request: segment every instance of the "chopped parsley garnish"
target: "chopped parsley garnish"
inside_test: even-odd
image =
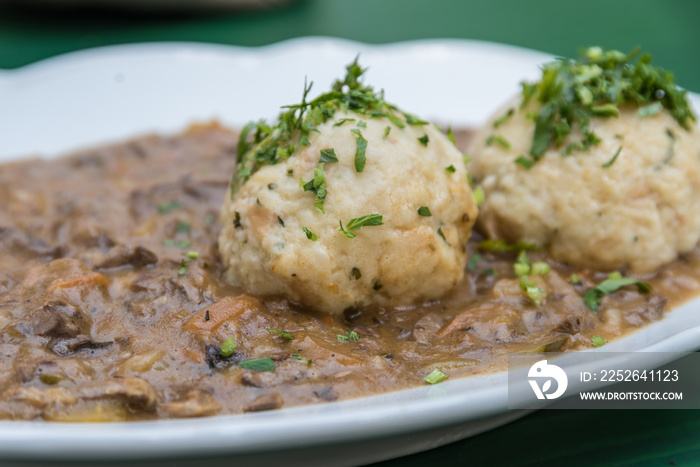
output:
[[[374,278],[372,281],[373,287],[372,285],[373,290],[378,291],[382,289],[383,288],[383,284],[381,282],[379,278]]]
[[[350,277],[356,280],[359,280],[362,276],[360,269],[356,267],[351,268]]]
[[[479,254],[475,254],[470,257],[470,258],[468,262],[467,267],[469,271],[475,271],[477,267],[478,262],[480,261],[481,257]]]
[[[335,117],[337,110],[344,113],[352,112],[374,118],[385,118],[398,127],[405,128],[405,122],[397,114],[397,108],[385,101],[383,92],[377,92],[370,86],[364,84],[359,80],[366,70],[360,67],[356,58],[346,69],[346,76],[334,83],[331,90],[313,99],[308,98],[312,85],[305,83],[300,104],[284,106],[275,124],[269,124],[262,120],[246,124],[239,136],[237,156],[238,167],[231,180],[231,197],[233,198],[240,187],[249,179],[251,175],[264,166],[277,164],[291,157],[298,146],[310,145],[309,136],[311,132],[318,132],[318,126]],[[364,150],[367,141],[357,134],[358,150],[356,156],[356,171],[361,172],[364,165]],[[422,125],[427,123],[410,114],[403,114],[406,123],[413,125]],[[351,118],[341,118],[333,124],[337,126],[357,119]]]
[[[428,124],[428,122],[420,119],[417,117],[413,115],[406,113],[404,115],[407,123],[410,125],[424,125]]]
[[[276,189],[277,188],[277,184],[273,183],[269,183],[267,186],[270,191],[271,189],[271,191]]]
[[[582,282],[580,278],[577,274],[576,275],[575,273],[571,275],[569,281],[571,284],[576,285],[581,284]]]
[[[175,210],[181,207],[181,203],[178,201],[172,201],[172,202],[160,204],[157,205],[157,210],[161,213],[167,213]]]
[[[305,362],[310,366],[314,363],[313,362],[311,359],[306,359],[303,357],[298,353],[292,353],[291,355],[294,360]]]
[[[481,278],[482,277],[491,276],[491,275],[496,276],[499,274],[492,268],[488,268],[484,270],[480,273]]]
[[[366,123],[364,121],[360,120],[359,122],[358,120],[357,126],[362,128],[366,128]]]
[[[355,118],[343,118],[339,120],[333,125],[334,127],[341,126],[345,123],[348,122],[352,122],[356,120]]]
[[[356,149],[354,161],[355,168],[358,173],[363,172],[366,162],[366,155],[367,141],[361,134],[360,130],[356,129],[352,129],[351,132],[355,135],[356,145]]]
[[[424,378],[425,382],[429,383],[430,384],[436,384],[441,382],[448,378],[448,375],[447,375],[438,369],[435,369],[428,375]]]
[[[312,241],[317,241],[320,237],[314,233],[310,231],[307,227],[303,226],[302,227],[303,231],[306,235],[307,238]]]
[[[278,334],[284,338],[285,339],[290,340],[290,341],[295,339],[295,337],[288,332],[286,331],[268,328],[267,330],[270,332]]]
[[[474,200],[477,204],[478,205],[482,204],[485,200],[485,194],[482,187],[481,186],[477,186],[473,191],[472,193]]]
[[[644,107],[640,107],[638,111],[638,115],[642,118],[652,116],[658,113],[663,110],[663,103],[657,101]]]
[[[601,166],[603,168],[608,168],[614,164],[621,152],[622,148],[622,146],[620,146],[615,153],[612,158]]]
[[[384,137],[386,137],[390,134],[391,128],[391,126],[386,126],[384,132]]]
[[[531,274],[534,275],[540,275],[544,276],[548,274],[550,272],[551,268],[551,267],[548,263],[539,261],[538,262],[534,262],[531,267]]]
[[[234,352],[237,346],[234,337],[229,337],[222,345],[219,352],[219,356],[226,358],[230,357]]]
[[[278,164],[292,155],[297,145],[309,145],[308,134],[312,131],[318,131],[316,127],[334,117],[336,110],[347,112],[351,111],[364,114],[383,116],[393,115],[394,107],[384,101],[383,93],[375,93],[372,87],[364,85],[358,80],[365,70],[360,67],[356,60],[346,67],[347,72],[345,78],[334,83],[331,91],[321,95],[310,101],[306,101],[312,85],[305,84],[301,104],[285,106],[286,110],[279,114],[277,125],[271,126],[262,121],[247,124],[239,137],[238,158],[239,167],[232,179],[232,196],[249,177],[262,166]],[[339,126],[346,122],[356,120],[348,118],[340,120],[334,124]],[[252,134],[252,141],[247,140]]]
[[[608,279],[607,279],[594,288],[587,290],[584,295],[584,302],[592,311],[597,312],[600,306],[602,297],[614,292],[623,287],[630,285],[636,285],[640,293],[648,294],[651,290],[651,286],[647,283],[633,278],[622,278],[619,273],[611,273]]]
[[[191,246],[191,242],[187,241],[182,241],[171,239],[163,239],[162,241],[163,245],[168,246],[174,246],[183,249],[189,248]]]
[[[322,167],[319,166],[314,169],[314,178],[308,182],[304,182],[303,179],[300,179],[300,185],[304,191],[309,191],[315,194],[314,206],[316,210],[322,213],[325,213],[324,204],[327,193],[325,175]]]
[[[514,114],[515,110],[514,108],[510,108],[507,112],[507,113],[495,120],[492,127],[496,128],[500,126],[511,118]]]
[[[505,149],[510,149],[511,145],[510,144],[506,139],[499,135],[498,135],[493,134],[488,137],[486,141],[486,145],[489,146],[495,143],[504,148]]]
[[[537,249],[537,245],[524,242],[518,242],[511,244],[502,239],[496,240],[492,239],[488,239],[483,241],[479,242],[478,247],[480,250],[490,252],[511,252],[521,250],[533,250]]]
[[[285,224],[283,220],[280,216],[277,216],[278,223],[283,227],[285,227]]]
[[[265,371],[274,372],[275,368],[275,361],[268,357],[264,358],[244,361],[239,363],[239,367],[243,368],[258,371]]]
[[[338,162],[338,159],[333,148],[330,148],[326,149],[322,149],[320,152],[321,156],[319,162],[322,163],[333,163]]]
[[[430,209],[426,206],[420,206],[417,212],[421,216],[429,217],[432,216]]]
[[[180,266],[178,269],[178,276],[182,276],[186,274],[187,268],[187,264],[185,260],[183,259],[182,258],[180,265]]]
[[[340,221],[340,231],[348,238],[354,238],[356,235],[352,231],[358,230],[366,226],[379,226],[383,225],[383,216],[380,214],[370,214],[368,215],[352,219],[347,223],[347,228],[343,227],[342,221]]]
[[[528,156],[527,156],[522,155],[515,159],[515,163],[527,169],[529,169],[533,167],[536,161],[532,158]]]
[[[451,246],[446,237],[442,229],[442,227],[439,227],[437,231],[438,234],[445,242],[446,243]]]
[[[429,138],[427,134],[425,134],[421,137],[417,138],[421,145],[427,147],[428,141],[429,143]]]
[[[240,228],[241,226],[241,217],[239,212],[237,211],[234,212],[234,217],[233,224],[235,228]]]
[[[179,220],[176,226],[176,232],[178,233],[182,233],[189,234],[191,229],[191,223],[187,221],[185,221]]]
[[[190,259],[197,259],[199,256],[199,252],[195,251],[188,251],[186,254],[186,256]]]
[[[454,132],[451,127],[452,126],[449,126],[446,133],[447,138],[451,141],[454,146],[457,147],[456,139],[455,136]]]
[[[539,107],[535,117],[535,130],[530,152],[534,162],[538,161],[550,146],[561,147],[565,139],[574,133],[577,127],[582,135],[581,140],[570,144],[562,151],[565,156],[576,150],[587,150],[601,141],[590,128],[590,119],[597,117],[613,117],[619,115],[619,106],[624,103],[633,103],[639,106],[639,116],[651,116],[665,107],[683,128],[689,130],[695,119],[686,99],[687,92],[678,88],[671,73],[651,64],[652,56],[643,53],[635,63],[639,50],[627,54],[614,50],[604,51],[599,47],[590,47],[578,60],[560,59],[542,66],[542,78],[537,83],[522,83],[523,107],[534,97]]]
[[[516,276],[521,277],[530,274],[531,270],[531,264],[528,258],[525,250],[522,250],[519,254],[518,258],[514,264],[514,272]]]
[[[337,340],[342,342],[345,341],[345,342],[350,341],[359,341],[360,337],[359,336],[356,332],[351,330],[347,330],[345,335],[341,334],[337,334]]]
[[[592,336],[591,340],[591,344],[594,346],[599,347],[604,345],[608,342],[605,338],[595,335],[597,336]]]
[[[520,276],[520,288],[524,291],[526,296],[530,299],[535,306],[539,306],[543,304],[545,290],[541,288],[537,287],[536,283],[532,281],[528,280],[527,276]]]
[[[445,168],[445,172],[450,173],[455,173],[456,171],[456,167],[455,169],[454,165],[451,165]]]

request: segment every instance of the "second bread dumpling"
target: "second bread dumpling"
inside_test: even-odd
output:
[[[680,91],[667,73],[650,65],[648,56],[633,64],[630,57],[615,51],[604,52],[593,47],[578,61],[564,60],[545,65],[542,80],[532,85],[525,85],[523,94],[496,113],[474,138],[470,152],[474,159],[469,167],[475,180],[485,191],[479,222],[480,229],[490,237],[532,243],[546,248],[554,259],[576,266],[608,270],[627,269],[637,273],[648,273],[695,247],[700,236],[700,136],[684,92]]]

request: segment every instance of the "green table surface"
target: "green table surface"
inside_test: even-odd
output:
[[[80,49],[114,44],[159,41],[192,41],[251,46],[264,45],[295,37],[319,35],[340,37],[371,43],[382,43],[429,38],[467,38],[506,43],[571,57],[582,47],[595,45],[627,51],[639,45],[654,55],[656,63],[674,71],[680,86],[700,92],[700,2],[638,0],[634,1],[592,0],[573,2],[558,0],[470,0],[466,1],[370,0],[307,0],[268,10],[203,12],[195,14],[165,14],[92,9],[82,10],[41,9],[27,5],[20,7],[0,6],[0,68],[15,68],[55,55]],[[510,424],[475,437],[422,453],[385,462],[385,466],[428,465],[448,466],[457,465],[605,465],[641,465],[645,466],[700,465],[700,412],[689,410],[664,411],[654,410],[641,411],[543,410]]]

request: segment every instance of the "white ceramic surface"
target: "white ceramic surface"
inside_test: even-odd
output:
[[[256,49],[196,44],[152,44],[106,47],[60,56],[15,71],[0,71],[0,161],[40,154],[51,157],[78,147],[118,140],[151,131],[174,132],[192,122],[217,118],[226,124],[239,125],[262,116],[274,119],[280,104],[298,102],[305,76],[314,81],[316,93],[327,88],[359,51],[363,66],[370,66],[366,81],[386,90],[387,99],[416,114],[455,126],[478,125],[505,99],[519,90],[519,81],[538,77],[538,65],[552,57],[540,53],[494,44],[473,41],[437,40],[376,46],[326,38],[304,38]],[[524,414],[507,410],[506,373],[499,373],[441,383],[367,398],[259,413],[191,420],[103,424],[73,424],[26,422],[0,422],[0,461],[70,461],[75,460],[147,462],[177,458],[176,465],[229,465],[233,461],[261,464],[308,465],[356,465],[431,448],[492,428]],[[700,300],[695,300],[669,313],[663,320],[604,347],[599,351],[628,351],[685,352],[700,348]],[[666,362],[649,359],[649,369]],[[692,96],[696,108],[700,107],[698,96]]]

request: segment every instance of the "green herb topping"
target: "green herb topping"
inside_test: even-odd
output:
[[[176,226],[176,232],[179,233],[189,234],[191,229],[191,223],[188,221],[179,220]]]
[[[314,363],[313,362],[311,359],[306,359],[303,357],[298,353],[292,353],[291,355],[294,360],[305,362],[310,366]]]
[[[480,250],[488,252],[512,252],[522,250],[533,250],[537,249],[537,245],[524,242],[518,242],[511,244],[502,239],[496,240],[492,239],[488,239],[483,241],[479,242],[478,247]]]
[[[314,178],[308,182],[304,182],[303,179],[300,179],[300,186],[305,191],[309,191],[315,194],[314,206],[316,210],[322,213],[325,213],[324,204],[327,194],[325,174],[323,168],[319,166],[314,169]]]
[[[362,276],[360,269],[356,267],[351,268],[350,277],[356,280],[359,280]]]
[[[477,204],[478,205],[482,204],[485,200],[485,194],[483,189],[481,186],[477,186],[473,191],[472,193],[474,200]]]
[[[424,378],[425,382],[429,383],[430,384],[436,384],[441,382],[448,378],[448,375],[447,375],[438,369],[435,369],[428,375]]]
[[[455,136],[454,132],[451,127],[452,126],[449,126],[446,133],[447,138],[451,141],[454,146],[457,147],[456,139]]]
[[[439,227],[437,231],[438,235],[450,246],[451,246],[446,237],[442,229],[442,227]]]
[[[455,173],[456,171],[456,167],[455,169],[454,165],[451,165],[445,168],[445,172],[450,173]]]
[[[529,169],[533,167],[536,162],[537,161],[528,156],[527,156],[522,155],[515,159],[515,163],[527,169]]]
[[[337,340],[342,342],[343,341],[347,342],[348,341],[359,341],[360,337],[359,336],[356,332],[351,330],[347,330],[345,335],[341,334],[337,334]]]
[[[352,129],[351,132],[355,135],[356,145],[356,149],[354,161],[356,171],[359,173],[363,172],[366,162],[366,155],[367,141],[361,134],[360,130],[356,129]]]
[[[510,149],[511,145],[510,144],[506,139],[499,135],[490,135],[487,139],[486,141],[486,145],[489,146],[493,144],[497,144],[505,149]]]
[[[543,304],[545,289],[537,287],[535,282],[528,280],[527,276],[520,276],[520,288],[524,291],[526,296],[530,299],[535,306],[539,306]]]
[[[183,249],[189,248],[191,246],[191,242],[187,241],[182,241],[171,239],[167,239],[167,238],[162,240],[163,245],[168,246],[174,246]]]
[[[229,337],[222,345],[219,352],[219,356],[226,358],[230,357],[234,352],[237,346],[234,337]]]
[[[326,149],[322,149],[320,152],[321,156],[319,162],[322,163],[333,163],[338,162],[338,159],[333,148],[330,148]]]
[[[295,337],[289,333],[290,332],[274,329],[267,328],[269,329],[266,329],[270,332],[275,333],[280,335],[285,339],[290,340],[290,341],[295,339]]]
[[[622,150],[622,146],[620,146],[615,153],[612,158],[601,166],[603,168],[608,168],[614,164],[620,154]]]
[[[348,238],[354,238],[356,235],[352,231],[358,230],[366,226],[379,226],[383,225],[383,216],[380,214],[371,214],[352,219],[347,223],[347,228],[343,227],[342,221],[340,221],[340,231]]]
[[[429,208],[425,206],[420,206],[417,212],[421,216],[429,217],[432,216],[431,212]]]
[[[525,250],[522,250],[519,254],[518,258],[514,264],[514,271],[515,275],[519,277],[528,275],[531,271],[531,264],[528,258]]]
[[[258,371],[265,371],[274,372],[275,368],[275,361],[268,357],[264,357],[266,358],[244,361],[239,363],[239,367],[243,368]]]
[[[306,235],[309,240],[313,241],[317,241],[320,237],[314,233],[310,231],[307,227],[303,226],[302,227],[303,231]]]
[[[167,203],[159,204],[156,206],[158,211],[161,213],[167,213],[175,210],[181,207],[181,203],[178,201],[174,201]]]
[[[238,168],[233,175],[231,183],[231,198],[251,175],[264,166],[276,164],[289,158],[298,146],[310,145],[309,134],[318,131],[317,127],[335,116],[336,111],[357,113],[372,118],[385,118],[399,128],[404,128],[407,123],[411,125],[422,125],[427,123],[409,114],[397,113],[397,108],[385,101],[383,92],[377,92],[370,86],[364,84],[359,80],[366,70],[360,67],[356,58],[346,69],[346,74],[344,78],[335,82],[330,91],[310,100],[309,95],[313,83],[304,85],[301,102],[294,105],[284,106],[275,124],[268,124],[263,120],[248,123],[242,130],[239,137],[237,156]],[[362,172],[366,140],[360,135],[355,134],[358,147],[356,158],[356,170]],[[333,124],[339,126],[357,119],[344,117]]]
[[[425,147],[427,147],[429,140],[429,138],[427,134],[425,134],[421,137],[417,138],[421,145]]]
[[[514,108],[510,108],[507,112],[507,113],[495,120],[492,127],[496,128],[500,126],[510,119],[514,114],[515,113],[515,109]]]
[[[475,254],[470,257],[468,262],[467,267],[469,271],[475,271],[477,267],[479,260],[480,262],[481,257],[479,254]]]
[[[594,346],[599,347],[604,345],[608,342],[607,341],[606,339],[600,336],[592,336],[591,340],[591,344]]]
[[[686,98],[686,92],[678,88],[671,73],[651,64],[652,56],[644,53],[636,60],[639,50],[627,54],[614,50],[604,51],[598,47],[591,47],[585,51],[578,60],[560,59],[544,65],[540,82],[522,84],[523,108],[534,96],[539,106],[535,119],[535,129],[530,154],[535,164],[550,146],[559,148],[576,127],[583,135],[581,140],[570,144],[562,151],[565,156],[576,150],[587,150],[600,141],[590,127],[590,119],[597,117],[617,117],[621,104],[630,103],[639,106],[639,116],[648,117],[666,108],[682,127],[689,130],[695,119]]]
[[[584,295],[584,302],[592,311],[597,312],[600,306],[602,297],[614,292],[623,287],[630,285],[636,285],[639,291],[640,292],[645,294],[651,292],[651,287],[648,283],[632,278],[622,278],[619,273],[611,273],[608,279],[604,281],[594,288],[587,290]]]

